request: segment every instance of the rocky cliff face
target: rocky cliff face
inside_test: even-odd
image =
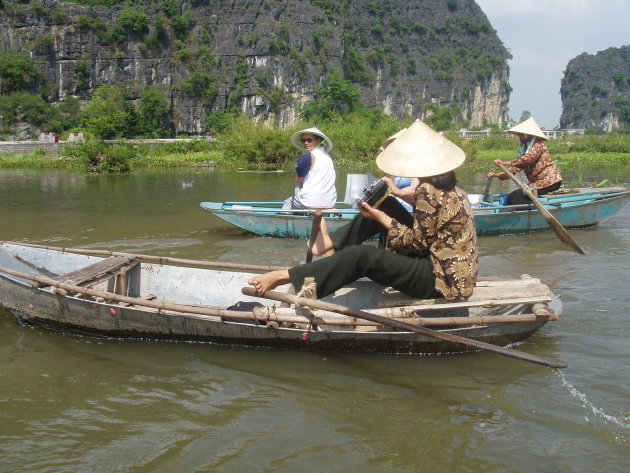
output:
[[[630,45],[619,48],[610,48],[593,55],[584,53],[571,60],[567,65],[561,85],[561,94],[563,109],[560,121],[561,128],[597,128],[608,132],[614,128],[623,127],[630,127]]]
[[[131,6],[86,6],[54,0],[33,0],[29,3],[0,0],[0,50],[29,53],[48,80],[50,100],[59,100],[69,95],[88,100],[99,84],[159,85],[170,101],[174,134],[204,134],[206,117],[213,110],[237,107],[254,119],[288,125],[298,118],[299,106],[314,98],[316,87],[329,72],[338,71],[362,91],[361,102],[397,116],[411,115],[423,119],[427,103],[458,107],[462,117],[473,125],[506,120],[509,95],[507,59],[509,55],[481,10],[473,0],[291,0],[167,0],[160,3],[136,2]]]

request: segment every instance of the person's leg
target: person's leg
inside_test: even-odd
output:
[[[292,209],[293,197],[294,196],[291,196],[286,199],[283,202],[282,210],[288,210]]]
[[[539,196],[544,195],[557,190],[560,189],[561,185],[562,185],[562,181],[558,181],[558,182],[544,188],[542,188],[538,190],[538,194]]]
[[[320,256],[329,251],[334,249],[334,244],[328,232],[328,225],[326,219],[322,218],[320,222],[320,226],[311,250],[314,256]]]
[[[520,188],[508,194],[506,205],[511,205],[530,204],[531,202],[530,200]]]
[[[358,213],[351,221],[332,233],[328,233],[328,225],[324,218],[322,218],[319,231],[317,235],[312,249],[313,255],[320,256],[333,249],[340,250],[346,247],[360,244],[364,241],[377,234],[382,226],[376,222],[367,218]]]
[[[392,196],[388,196],[379,206],[378,209],[381,210],[399,223],[409,227],[413,227],[413,213],[406,209],[404,205],[396,198]]]
[[[531,204],[531,201],[520,188],[508,194],[508,201],[507,205]],[[561,187],[562,181],[560,181],[544,188],[537,189],[537,195],[540,196],[559,189]]]
[[[379,233],[384,228],[378,223],[359,214],[353,218],[353,220],[339,229],[332,233],[328,234],[327,229],[327,225],[322,218],[322,224],[312,249],[314,255],[319,256],[332,249],[338,250],[355,245],[359,245],[368,239]],[[409,212],[393,197],[389,196],[380,204],[379,209],[402,224],[409,226],[413,226],[413,218]]]
[[[435,291],[435,282],[432,265],[428,258],[416,258],[401,255],[368,245],[354,245],[338,251],[333,255],[316,261],[288,269],[288,275],[297,292],[302,287],[305,277],[314,277],[317,284],[317,297],[321,298],[353,282],[362,277],[367,277],[380,284],[393,287],[413,297],[424,298],[433,296]]]

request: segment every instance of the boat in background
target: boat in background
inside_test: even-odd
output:
[[[201,202],[200,206],[213,215],[235,226],[259,235],[281,238],[307,239],[310,235],[313,211],[295,210],[282,210],[282,202]],[[630,202],[630,189],[622,187],[609,187],[607,188],[583,188],[566,190],[550,195],[543,196],[538,199],[565,228],[584,228],[594,226],[610,218],[625,208]],[[531,204],[508,206],[504,204],[507,194],[493,194],[486,196],[479,194],[470,194],[469,198],[473,207],[477,235],[484,236],[518,234],[549,230],[549,225],[543,215]],[[339,202],[334,209],[322,209],[331,233],[351,220],[359,211],[344,202]]]
[[[471,352],[470,346],[459,344],[330,311],[293,306],[279,306],[267,299],[242,295],[242,289],[253,275],[270,268],[236,264],[199,261],[89,249],[58,248],[0,241],[0,304],[16,316],[21,323],[69,333],[110,338],[202,342],[226,345],[291,349],[307,351],[409,354]],[[561,313],[562,305],[547,286],[537,279],[525,275],[520,279],[481,279],[467,301],[450,302],[445,299],[414,300],[399,292],[367,280],[360,280],[321,300],[361,310],[419,327],[432,327],[435,331],[501,346],[523,341]],[[288,290],[288,285],[276,290]]]

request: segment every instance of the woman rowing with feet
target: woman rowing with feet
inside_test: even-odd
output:
[[[454,170],[464,162],[465,156],[461,149],[420,121],[416,121],[377,157],[377,166],[387,174],[406,177],[417,177],[420,182],[413,195],[392,186],[392,193],[376,209],[363,202],[358,215],[351,222],[335,232],[329,234],[324,219],[312,248],[313,254],[319,256],[334,248],[334,255],[305,264],[256,276],[248,281],[260,295],[290,281],[298,292],[301,288],[305,277],[313,277],[316,283],[317,298],[321,298],[363,277],[367,277],[380,284],[392,287],[414,298],[430,298],[442,296],[450,300],[467,298],[472,294],[478,271],[478,259],[476,235],[472,210],[465,193],[457,184]],[[361,244],[381,230],[386,231],[386,248]],[[409,214],[395,197],[400,197],[413,205],[413,216]],[[405,218],[403,212],[412,218]]]

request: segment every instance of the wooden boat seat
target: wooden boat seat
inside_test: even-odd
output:
[[[128,256],[112,256],[75,271],[59,275],[53,278],[57,282],[76,286],[91,287],[125,273],[140,263],[136,257],[130,255]]]
[[[415,300],[400,292],[393,290],[389,291],[379,303],[379,307],[414,306],[416,310],[423,310],[421,306],[426,306],[427,311],[439,307],[444,309],[449,308],[457,308],[506,305],[528,303],[551,302],[551,289],[537,279],[522,276],[522,279],[501,279],[479,278],[472,294],[467,300],[454,302],[443,298],[419,300]]]

